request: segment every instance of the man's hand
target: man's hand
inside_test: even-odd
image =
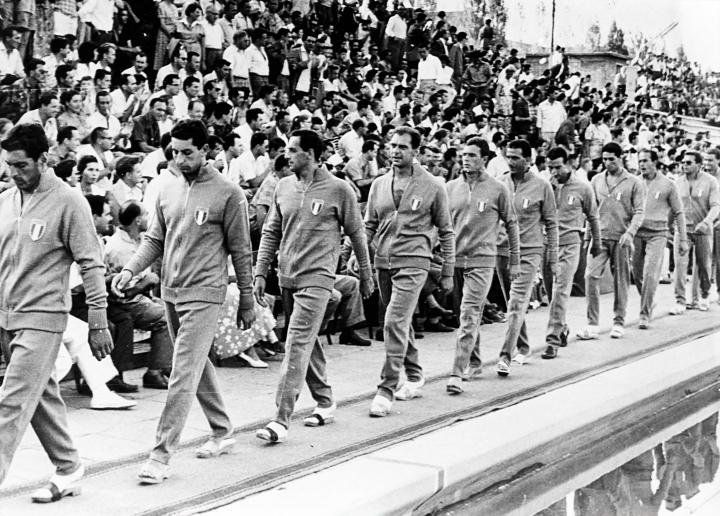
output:
[[[592,246],[590,250],[590,253],[592,257],[596,257],[600,255],[602,253],[603,249],[602,244],[593,242]]]
[[[112,291],[117,297],[122,298],[126,297],[124,291],[132,277],[132,273],[127,270],[123,270],[113,278],[111,287]]]
[[[352,272],[356,274],[359,274],[359,266],[355,254],[352,254],[348,260],[347,265],[346,263],[346,268],[348,272]]]
[[[702,221],[696,225],[693,232],[703,234],[707,234],[709,230],[709,225],[704,221]]]
[[[99,361],[101,360],[111,353],[114,346],[110,333],[108,329],[90,329],[89,331],[88,340],[89,344],[95,358]]]
[[[237,313],[237,319],[236,321],[238,329],[242,330],[246,330],[250,329],[255,321],[255,312],[252,308],[250,309],[239,309]]]
[[[453,277],[451,276],[442,276],[440,282],[440,286],[444,291],[448,292],[452,291],[454,283]]]
[[[629,234],[625,233],[626,234],[623,234],[619,241],[619,245],[623,247],[627,247],[628,248],[633,247],[633,239]]]
[[[266,279],[261,276],[256,276],[254,281],[253,292],[256,301],[263,307],[268,307],[264,297],[265,293],[266,283]]]
[[[361,280],[360,285],[360,289],[363,299],[369,299],[372,295],[375,289],[374,280],[371,278],[365,280]]]
[[[511,264],[509,267],[509,278],[511,282],[514,281],[520,277],[521,271],[520,264]]]
[[[688,242],[684,241],[679,243],[679,252],[680,256],[685,256],[689,251],[689,247]]]
[[[555,261],[553,262],[548,262],[547,265],[549,268],[553,276],[555,276],[557,273],[557,262]]]
[[[144,283],[150,287],[154,287],[160,283],[160,279],[158,275],[154,273],[150,272],[144,276],[143,281]]]

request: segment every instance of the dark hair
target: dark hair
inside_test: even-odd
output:
[[[150,100],[150,105],[149,103],[150,108],[153,108],[156,104],[161,102],[167,104],[168,102],[168,96],[164,95],[163,96],[159,96],[154,98]]]
[[[198,9],[200,9],[202,13],[202,9],[199,3],[195,2],[192,3],[188,4],[184,12],[186,16]]]
[[[90,140],[91,144],[93,144],[99,139],[99,135],[103,132],[108,130],[107,129],[103,127],[95,127],[97,128],[93,129],[90,135]]]
[[[135,166],[140,163],[140,158],[131,155],[121,157],[117,162],[115,171],[120,178],[125,177],[128,173],[132,172]]]
[[[568,153],[561,147],[554,147],[548,152],[547,159],[548,161],[560,158],[562,158],[564,165],[568,160]]]
[[[176,74],[168,74],[163,80],[162,87],[164,88],[172,84],[175,80],[179,80],[179,76]]]
[[[32,58],[26,61],[25,70],[26,74],[28,74],[33,71],[39,66],[41,65],[45,65],[44,61],[34,58]]]
[[[50,50],[52,54],[56,54],[60,52],[64,48],[70,45],[69,41],[63,37],[56,37],[51,40],[50,45]]]
[[[57,100],[57,96],[55,94],[51,93],[44,93],[40,95],[39,100],[39,106],[49,106],[53,100]]]
[[[74,70],[74,66],[66,64],[62,64],[57,67],[55,73],[55,77],[57,81],[63,80],[68,76],[70,72]]]
[[[237,139],[243,140],[242,139],[239,134],[232,132],[225,137],[223,144],[223,147],[226,151],[231,147],[235,145],[236,138]]]
[[[75,160],[67,159],[69,160],[64,160],[55,165],[54,170],[56,176],[65,182],[71,177],[74,168],[76,167],[77,163]]]
[[[200,81],[197,77],[193,76],[191,76],[186,78],[183,82],[183,90],[188,89],[186,88],[190,87],[195,83],[199,83]]]
[[[64,92],[63,92],[60,98],[60,100],[61,104],[65,106],[71,101],[73,97],[81,95],[80,91],[74,90],[68,90]],[[49,105],[49,101],[48,103],[43,105]]]
[[[650,155],[650,160],[655,163],[659,160],[659,159],[658,155],[656,151],[652,149],[643,149],[639,150],[638,154],[646,153]]]
[[[252,122],[256,121],[261,115],[262,114],[262,110],[258,108],[251,108],[253,109],[248,109],[246,113],[246,123],[249,124]]]
[[[481,157],[489,157],[491,153],[488,142],[484,139],[480,137],[474,136],[476,137],[472,137],[467,141],[465,143],[466,146],[475,146],[479,148]]]
[[[213,116],[218,119],[232,112],[232,107],[228,104],[224,102],[218,102],[213,112]]]
[[[361,153],[365,153],[369,151],[375,150],[377,143],[376,141],[372,140],[368,140],[363,143],[362,149]]]
[[[104,212],[105,206],[107,204],[107,200],[105,196],[95,195],[86,195],[85,198],[90,206],[91,212],[93,216],[102,217]]]
[[[286,157],[283,155],[279,155],[276,159],[274,163],[274,170],[277,171],[281,170],[288,165],[288,161]]]
[[[363,119],[356,119],[352,124],[352,129],[356,131],[361,128],[365,127],[366,125]]]
[[[523,158],[527,159],[531,158],[532,150],[530,144],[524,139],[514,140],[509,142],[507,148],[510,149],[517,149],[521,150],[521,155],[522,153]]]
[[[702,163],[702,157],[700,153],[692,150],[687,150],[689,151],[685,151],[684,155],[687,156],[693,156],[695,161],[695,163],[699,164]]]
[[[412,128],[404,126],[401,126],[395,130],[395,135],[404,136],[409,136],[411,141],[411,149],[419,149],[421,142],[421,138],[420,133],[416,130]]]
[[[265,133],[259,132],[255,132],[251,137],[250,143],[250,147],[251,149],[257,146],[262,144],[269,139],[266,137]]]
[[[208,133],[204,123],[198,120],[190,119],[179,121],[173,128],[171,131],[172,138],[186,141],[187,140],[191,140],[192,144],[199,149],[200,149],[206,145],[208,141]]]
[[[602,153],[610,153],[614,155],[619,158],[622,156],[622,149],[620,145],[615,142],[611,142],[606,144],[602,147]]]
[[[194,57],[196,57],[200,58],[200,54],[197,52],[193,51],[189,51],[187,55],[187,57],[188,61],[192,61],[193,56]]]
[[[713,155],[716,159],[720,161],[720,149],[719,149],[715,147],[708,149],[705,151],[707,155],[708,154]],[[1,128],[1,124],[0,126]]]
[[[0,145],[6,152],[19,151],[25,151],[26,155],[34,161],[38,161],[42,154],[48,152],[49,148],[49,144],[43,127],[37,124],[19,124],[10,131],[7,137]]]
[[[223,138],[220,137],[215,135],[211,135],[208,140],[208,144],[211,150],[212,149],[213,149],[219,145],[224,147],[224,142]]]
[[[142,208],[140,204],[133,200],[129,200],[121,207],[118,215],[118,219],[121,225],[125,226],[129,226],[134,222],[136,218],[142,214]]]
[[[305,152],[313,151],[312,152],[316,161],[319,161],[323,151],[323,140],[319,134],[312,130],[303,129],[294,131],[291,136],[299,138],[299,147]]]
[[[280,138],[277,137],[271,138],[268,143],[268,150],[275,151],[283,148],[286,147],[286,142]]]
[[[108,71],[103,69],[97,69],[94,76],[94,81],[102,80],[111,75],[112,74]]]
[[[276,88],[274,85],[270,84],[264,84],[260,89],[259,93],[259,97],[262,98],[275,92]]]
[[[58,133],[57,140],[58,144],[62,144],[66,140],[72,138],[73,131],[77,131],[77,128],[73,126],[64,126]]]
[[[93,155],[86,155],[81,157],[78,163],[78,171],[82,174],[90,163],[99,163],[98,159]]]

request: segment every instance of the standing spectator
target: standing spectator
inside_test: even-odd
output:
[[[154,69],[159,70],[164,67],[168,57],[168,46],[175,30],[178,19],[178,11],[172,0],[161,0],[158,5],[158,21],[159,23],[157,37],[155,45]],[[156,88],[163,83],[161,78],[156,79]]]
[[[495,35],[495,31],[492,25],[492,19],[485,19],[485,25],[480,34],[482,48],[485,50],[489,49],[492,45]]]
[[[403,8],[397,10],[393,16],[389,18],[385,31],[384,49],[388,49],[390,52],[389,60],[393,70],[398,70],[401,61],[405,58],[407,34],[407,24],[405,20],[407,15],[405,9]]]
[[[424,43],[418,47],[418,52],[420,59],[418,63],[418,73],[417,77],[418,83],[418,91],[423,93],[426,101],[434,93],[437,88],[437,82],[442,74],[442,65],[440,59],[429,53],[428,45]]]
[[[624,323],[627,306],[627,299],[630,277],[630,255],[635,235],[643,221],[645,201],[642,182],[622,167],[622,148],[612,141],[602,148],[602,156],[605,172],[598,174],[592,179],[591,183],[598,201],[602,240],[602,249],[600,253],[589,258],[585,276],[586,280],[587,312],[588,324],[577,336],[582,340],[597,339],[599,335],[599,320],[600,286],[606,265],[610,262],[614,283],[614,318],[610,338],[622,338],[624,334]],[[683,269],[676,265],[678,272]]]
[[[244,51],[248,66],[250,84],[253,95],[256,99],[260,97],[260,92],[263,86],[268,85],[269,75],[269,65],[268,56],[265,50],[265,46],[267,41],[267,32],[261,28],[257,28],[251,34],[252,44]]]
[[[222,25],[218,21],[219,10],[216,7],[212,6],[206,10],[206,18],[201,22],[205,33],[205,57],[203,70],[208,71],[214,70],[218,61],[221,59],[224,48],[223,44],[224,34]]]
[[[232,76],[232,86],[236,88],[246,87],[250,88],[248,62],[244,52],[250,44],[250,40],[246,31],[237,31],[234,35],[233,40],[233,44],[226,49],[223,54],[223,59],[231,64]]]
[[[75,90],[66,91],[61,95],[60,102],[65,111],[57,117],[57,126],[59,131],[67,126],[73,126],[77,128],[79,140],[83,140],[88,137],[92,129],[88,121],[88,116],[84,113],[81,93]]]
[[[193,2],[187,5],[185,9],[185,17],[177,21],[173,37],[178,39],[181,44],[185,47],[188,53],[188,61],[190,58],[190,53],[195,52],[199,56],[201,61],[198,70],[203,69],[202,56],[205,55],[204,49],[205,45],[205,32],[201,21],[202,15],[202,9],[198,3]]]
[[[83,42],[88,39],[99,45],[112,41],[113,34],[112,33],[114,20],[115,6],[114,0],[88,0],[78,11],[79,20],[83,22],[84,26],[83,31],[90,37],[81,38]]]
[[[88,341],[98,361],[109,354],[113,346],[107,323],[104,271],[99,243],[94,234],[93,222],[84,200],[47,169],[43,156],[50,148],[42,127],[22,125],[13,129],[2,143],[12,178],[18,188],[0,194],[0,283],[6,286],[0,292],[0,305],[3,314],[0,338],[7,365],[0,397],[0,484],[6,478],[12,458],[29,424],[33,427],[56,469],[48,484],[31,495],[35,502],[54,502],[65,496],[79,494],[84,469],[69,432],[66,411],[53,370],[70,309],[67,287],[71,262],[78,263],[85,288],[89,308]]]
[[[233,25],[236,31],[247,31],[248,33],[255,29],[255,24],[251,15],[252,8],[250,0],[241,0],[239,3],[239,11],[233,20]]]
[[[260,17],[258,21],[258,26],[266,30],[270,33],[276,33],[281,29],[285,27],[285,25],[280,17],[278,13],[279,7],[279,0],[269,0],[267,3],[265,12]],[[318,3],[318,9],[320,6]]]
[[[167,112],[168,101],[166,97],[159,97],[150,101],[150,111],[136,118],[134,125],[131,139],[134,150],[141,152],[148,153],[155,151],[160,146],[161,131],[158,123],[164,119]]]
[[[464,32],[457,33],[456,41],[450,49],[449,54],[450,65],[453,69],[453,76],[452,78],[453,84],[457,92],[460,93],[461,89],[461,82],[464,75],[464,58],[463,45],[468,35]]]
[[[78,4],[76,0],[56,0],[53,4],[54,36],[76,35],[78,32]]]
[[[223,31],[223,51],[225,50],[233,44],[233,38],[236,31],[233,25],[233,19],[236,13],[236,6],[234,2],[227,2],[223,9],[223,15],[218,22]]]
[[[139,471],[138,478],[142,484],[159,484],[169,477],[169,461],[177,449],[193,400],[196,396],[206,413],[213,432],[211,437],[195,454],[200,458],[210,458],[229,452],[236,442],[232,437],[233,427],[224,408],[215,371],[208,357],[228,285],[228,254],[232,259],[240,295],[237,323],[239,329],[249,329],[254,321],[250,238],[245,195],[240,188],[229,184],[206,162],[207,132],[201,121],[180,121],[172,130],[172,148],[175,159],[172,165],[178,168],[177,175],[160,194],[157,204],[157,213],[140,246],[131,260],[113,280],[112,288],[115,295],[123,297],[132,277],[145,269],[162,255],[164,274],[161,289],[165,304],[168,323],[174,343],[173,363],[167,400],[158,427],[156,444],[148,460]],[[200,260],[205,265],[196,267]]]
[[[428,231],[437,231],[442,251],[442,271],[441,288],[447,291],[452,290],[455,259],[454,233],[444,186],[419,165],[415,164],[421,141],[420,134],[412,128],[399,127],[391,139],[393,170],[376,180],[371,187],[365,217],[366,238],[369,243],[378,238],[375,262],[381,299],[387,307],[385,318],[384,337],[386,356],[380,383],[370,409],[371,417],[383,417],[388,415],[394,399],[407,400],[419,396],[424,380],[411,322],[422,288],[425,283],[433,254],[427,234],[411,228],[423,227]],[[405,384],[398,390],[400,372],[404,367],[407,377]]]
[[[340,156],[349,160],[358,157],[362,154],[362,150],[364,143],[364,136],[367,130],[365,122],[361,119],[357,119],[352,124],[352,130],[348,132],[340,138],[337,151]]]
[[[76,161],[76,152],[80,144],[77,128],[70,126],[66,126],[58,131],[58,143],[49,149],[48,154],[48,167],[53,168],[57,166],[60,162],[68,160]]]
[[[565,109],[561,103],[556,101],[557,93],[557,89],[552,86],[548,88],[546,99],[538,105],[537,121],[536,125],[543,140],[551,145],[555,140],[555,135],[566,118],[566,113]]]

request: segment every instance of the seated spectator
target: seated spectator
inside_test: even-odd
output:
[[[246,113],[246,123],[237,127],[232,131],[241,136],[243,143],[243,147],[246,149],[250,149],[251,145],[251,139],[254,133],[261,131],[262,127],[262,111],[259,109],[248,109]]]
[[[112,321],[117,316],[130,315],[134,328],[151,332],[149,366],[143,377],[143,387],[151,389],[167,389],[168,385],[167,381],[172,365],[173,348],[165,317],[165,311],[161,304],[154,301],[145,295],[161,282],[159,277],[150,271],[144,271],[133,278],[128,289],[124,291],[124,297],[120,298],[111,293],[108,298],[108,319]],[[118,274],[134,254],[140,244],[141,234],[147,230],[148,215],[141,203],[134,201],[129,201],[120,208],[119,219],[120,224],[105,246],[105,264],[110,275]],[[131,348],[112,352],[113,360],[117,363],[123,361],[117,355],[121,353],[133,353]]]
[[[19,78],[23,78],[25,74],[22,58],[18,49],[22,42],[22,35],[17,27],[10,26],[3,29],[2,34],[2,42],[0,42],[0,80],[7,75],[13,75]]]
[[[179,77],[173,73],[165,77],[161,88],[150,96],[148,100],[145,103],[143,110],[143,115],[150,111],[150,104],[155,99],[165,97],[175,99],[180,91],[181,83]]]
[[[267,120],[272,120],[274,115],[274,109],[273,102],[275,98],[277,87],[271,84],[264,84],[259,91],[259,98],[249,107],[253,108],[260,109]]]
[[[117,117],[112,114],[112,99],[110,93],[106,91],[102,91],[96,94],[96,109],[94,113],[88,117],[87,122],[88,126],[93,130],[100,128],[106,129],[109,136],[110,136],[117,147],[124,149],[129,147],[129,138],[131,130],[129,124],[123,125]]]
[[[132,146],[133,150],[145,153],[150,153],[158,149],[160,143],[161,131],[159,125],[159,121],[164,119],[166,115],[168,107],[168,102],[167,97],[161,97],[151,100],[150,105],[150,111],[143,115],[136,117],[134,121],[134,126],[131,138]]]
[[[364,141],[364,136],[366,132],[366,123],[361,119],[356,119],[352,124],[352,130],[348,132],[340,138],[337,151],[340,156],[348,160],[358,157],[362,154],[362,152]]]
[[[273,202],[273,194],[279,180],[290,175],[291,173],[288,162],[284,155],[279,155],[275,160],[272,171],[266,178],[250,202],[249,213],[251,233],[251,238],[254,251],[258,248],[263,227],[268,213]]]
[[[195,77],[187,77],[183,82],[183,89],[174,100],[175,108],[173,114],[176,120],[180,120],[188,116],[188,105],[191,100],[197,100],[200,94],[202,82]]]
[[[71,126],[77,129],[80,140],[84,140],[89,136],[92,129],[88,122],[88,118],[83,109],[83,103],[81,93],[76,90],[70,90],[63,92],[60,98],[60,102],[64,111],[57,117],[57,124],[59,131],[67,126]]]
[[[252,135],[250,147],[242,155],[231,162],[231,174],[233,174],[233,169],[237,167],[240,177],[240,185],[250,197],[258,189],[270,171],[269,168],[269,160],[267,156],[267,137],[263,132],[259,132]]]
[[[286,145],[289,143],[291,119],[287,112],[280,110],[275,115],[275,124],[267,133],[269,139],[278,138],[284,141]]]
[[[76,187],[86,196],[97,196],[105,198],[107,194],[106,190],[97,185],[100,174],[100,164],[96,157],[91,155],[87,155],[80,158],[77,167],[80,180]]]
[[[90,135],[90,143],[79,147],[77,153],[79,158],[87,155],[95,157],[100,166],[100,173],[98,181],[98,185],[105,190],[109,190],[112,185],[110,178],[111,174],[115,167],[115,158],[111,150],[113,147],[113,139],[110,135],[108,130],[99,126],[93,130]]]
[[[232,132],[233,127],[231,121],[232,106],[224,102],[220,102],[215,106],[208,124],[214,135],[224,139]]]
[[[65,92],[75,89],[76,77],[75,69],[73,65],[65,64],[59,65],[55,71],[56,93],[61,96]]]
[[[44,93],[39,98],[39,108],[27,112],[18,120],[17,124],[39,124],[44,130],[46,136],[51,146],[56,145],[58,133],[57,117],[60,111],[60,104],[57,97],[51,93]]]
[[[340,344],[356,346],[370,346],[371,342],[357,334],[354,328],[364,322],[365,318],[359,280],[353,276],[336,275],[331,296],[328,302],[321,328],[326,328],[339,308],[341,312],[339,321],[342,329],[339,339]]]
[[[122,122],[126,122],[132,117],[140,115],[145,99],[141,96],[137,94],[138,86],[136,77],[133,75],[121,75],[118,84],[118,88],[112,91],[110,95],[112,100],[112,114]]]
[[[17,79],[12,84],[12,86],[8,92],[8,97],[5,102],[18,105],[23,112],[38,109],[41,95],[50,91],[46,83],[47,73],[43,60],[31,58],[26,61],[24,78],[18,80],[16,75],[12,75],[6,76],[5,80]]]
[[[49,149],[48,154],[48,167],[54,167],[61,162],[67,160],[76,160],[76,152],[80,144],[80,140],[78,130],[74,127],[69,125],[62,128],[58,133],[58,143]]]
[[[186,118],[200,121],[205,122],[205,105],[200,99],[194,99],[189,102],[188,107],[188,113]]]
[[[353,188],[356,193],[359,202],[366,202],[372,182],[378,177],[378,168],[376,160],[377,152],[377,142],[370,140],[363,143],[362,149],[362,153],[358,156],[349,160],[346,164],[343,170],[346,180]]]
[[[120,210],[127,202],[132,200],[140,203],[143,198],[143,191],[140,186],[144,180],[141,175],[140,158],[136,156],[124,156],[118,159],[115,172],[119,179],[113,186],[111,190],[114,200],[111,210],[113,217],[113,221],[116,226],[119,221],[119,216]]]
[[[55,175],[66,183],[72,188],[76,188],[80,181],[78,168],[77,167],[78,163],[74,160],[69,159],[58,162],[53,168]]]
[[[231,174],[230,164],[244,152],[242,140],[238,134],[232,132],[223,139],[223,152],[216,156],[213,166],[232,182],[236,184],[240,183],[239,169],[235,168]]]

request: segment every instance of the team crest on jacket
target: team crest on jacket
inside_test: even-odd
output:
[[[44,233],[45,233],[47,224],[46,221],[35,219],[31,223],[29,234],[31,240],[36,241],[43,237]]]
[[[574,201],[574,196],[569,196],[568,201],[568,205],[573,205]]]
[[[209,209],[198,207],[195,211],[194,218],[197,225],[201,226],[207,221],[209,213]]]
[[[486,202],[484,201],[478,201],[477,203],[477,207],[479,212],[484,212],[486,204]]]
[[[422,199],[418,197],[412,197],[411,202],[411,207],[412,211],[416,211],[420,206],[422,202]]]
[[[311,213],[314,215],[318,215],[321,211],[324,205],[324,200],[320,199],[313,199],[311,205]]]

